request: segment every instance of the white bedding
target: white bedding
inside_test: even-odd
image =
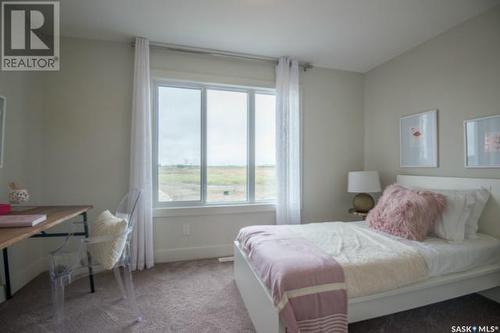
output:
[[[405,241],[411,246],[419,251],[425,259],[429,270],[429,276],[436,276],[459,272],[482,266],[500,262],[500,240],[484,234],[478,234],[478,239],[467,239],[461,242],[454,243],[438,238],[429,238],[420,243],[418,242]]]
[[[424,258],[427,264],[429,277],[437,276],[460,272],[472,269],[478,267],[500,262],[500,240],[488,235],[478,233],[476,239],[468,239],[458,242],[453,242],[435,237],[428,237],[424,242],[412,241],[393,236],[387,235],[387,236],[404,243],[418,251]],[[364,228],[368,228],[365,222],[354,222],[354,225]]]
[[[349,298],[363,296],[408,285],[430,277],[459,272],[486,265],[500,262],[500,240],[487,235],[479,234],[477,239],[470,239],[459,242],[451,242],[442,239],[430,237],[423,242],[411,241],[370,229],[365,222],[324,222],[289,226],[289,230],[296,233],[310,241],[327,253],[331,255],[343,266],[347,288]]]
[[[333,257],[342,267],[344,271],[347,292],[349,298],[359,297],[397,288],[425,279],[428,275],[425,259],[413,247],[374,231],[354,224],[341,222],[326,222],[287,226],[289,230],[308,240]]]

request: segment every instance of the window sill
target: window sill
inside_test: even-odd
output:
[[[223,205],[192,207],[157,207],[153,209],[153,217],[156,218],[167,217],[190,216],[222,215],[231,214],[239,214],[265,212],[275,212],[275,203],[256,203],[254,204]]]

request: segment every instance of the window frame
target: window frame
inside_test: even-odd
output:
[[[158,79],[152,80],[151,104],[152,108],[152,160],[153,168],[152,172],[153,180],[153,204],[154,208],[179,208],[202,207],[238,206],[251,205],[274,204],[277,199],[265,200],[255,200],[255,95],[259,94],[276,96],[276,92],[274,88],[255,87],[247,86],[205,83],[199,82]],[[158,160],[159,144],[158,139],[159,125],[159,97],[158,92],[161,87],[165,87],[187,89],[195,89],[200,91],[201,102],[200,119],[201,128],[200,143],[201,154],[200,159],[200,200],[180,201],[163,202],[159,200],[159,189]],[[207,179],[207,90],[217,90],[247,93],[247,167],[246,200],[242,201],[227,201],[207,202],[207,190],[208,186]]]

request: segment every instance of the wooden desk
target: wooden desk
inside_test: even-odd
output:
[[[87,213],[93,206],[43,206],[30,208],[22,210],[12,211],[9,215],[47,214],[47,220],[33,227],[5,228],[0,228],[0,248],[3,252],[5,279],[5,286],[6,299],[12,298],[11,291],[8,257],[8,247],[22,240],[29,238],[60,237],[67,237],[70,233],[47,233],[44,231],[78,216],[82,216],[83,227],[83,231],[72,233],[74,235],[88,237],[88,232]],[[94,292],[94,284],[92,271],[89,267],[89,276],[91,292]]]

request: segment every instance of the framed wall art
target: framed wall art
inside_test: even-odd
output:
[[[500,168],[500,114],[491,116],[464,121],[465,149],[465,167],[470,168]]]
[[[438,131],[437,116],[438,110],[431,110],[420,113],[401,117],[400,122],[400,167],[438,167]]]

